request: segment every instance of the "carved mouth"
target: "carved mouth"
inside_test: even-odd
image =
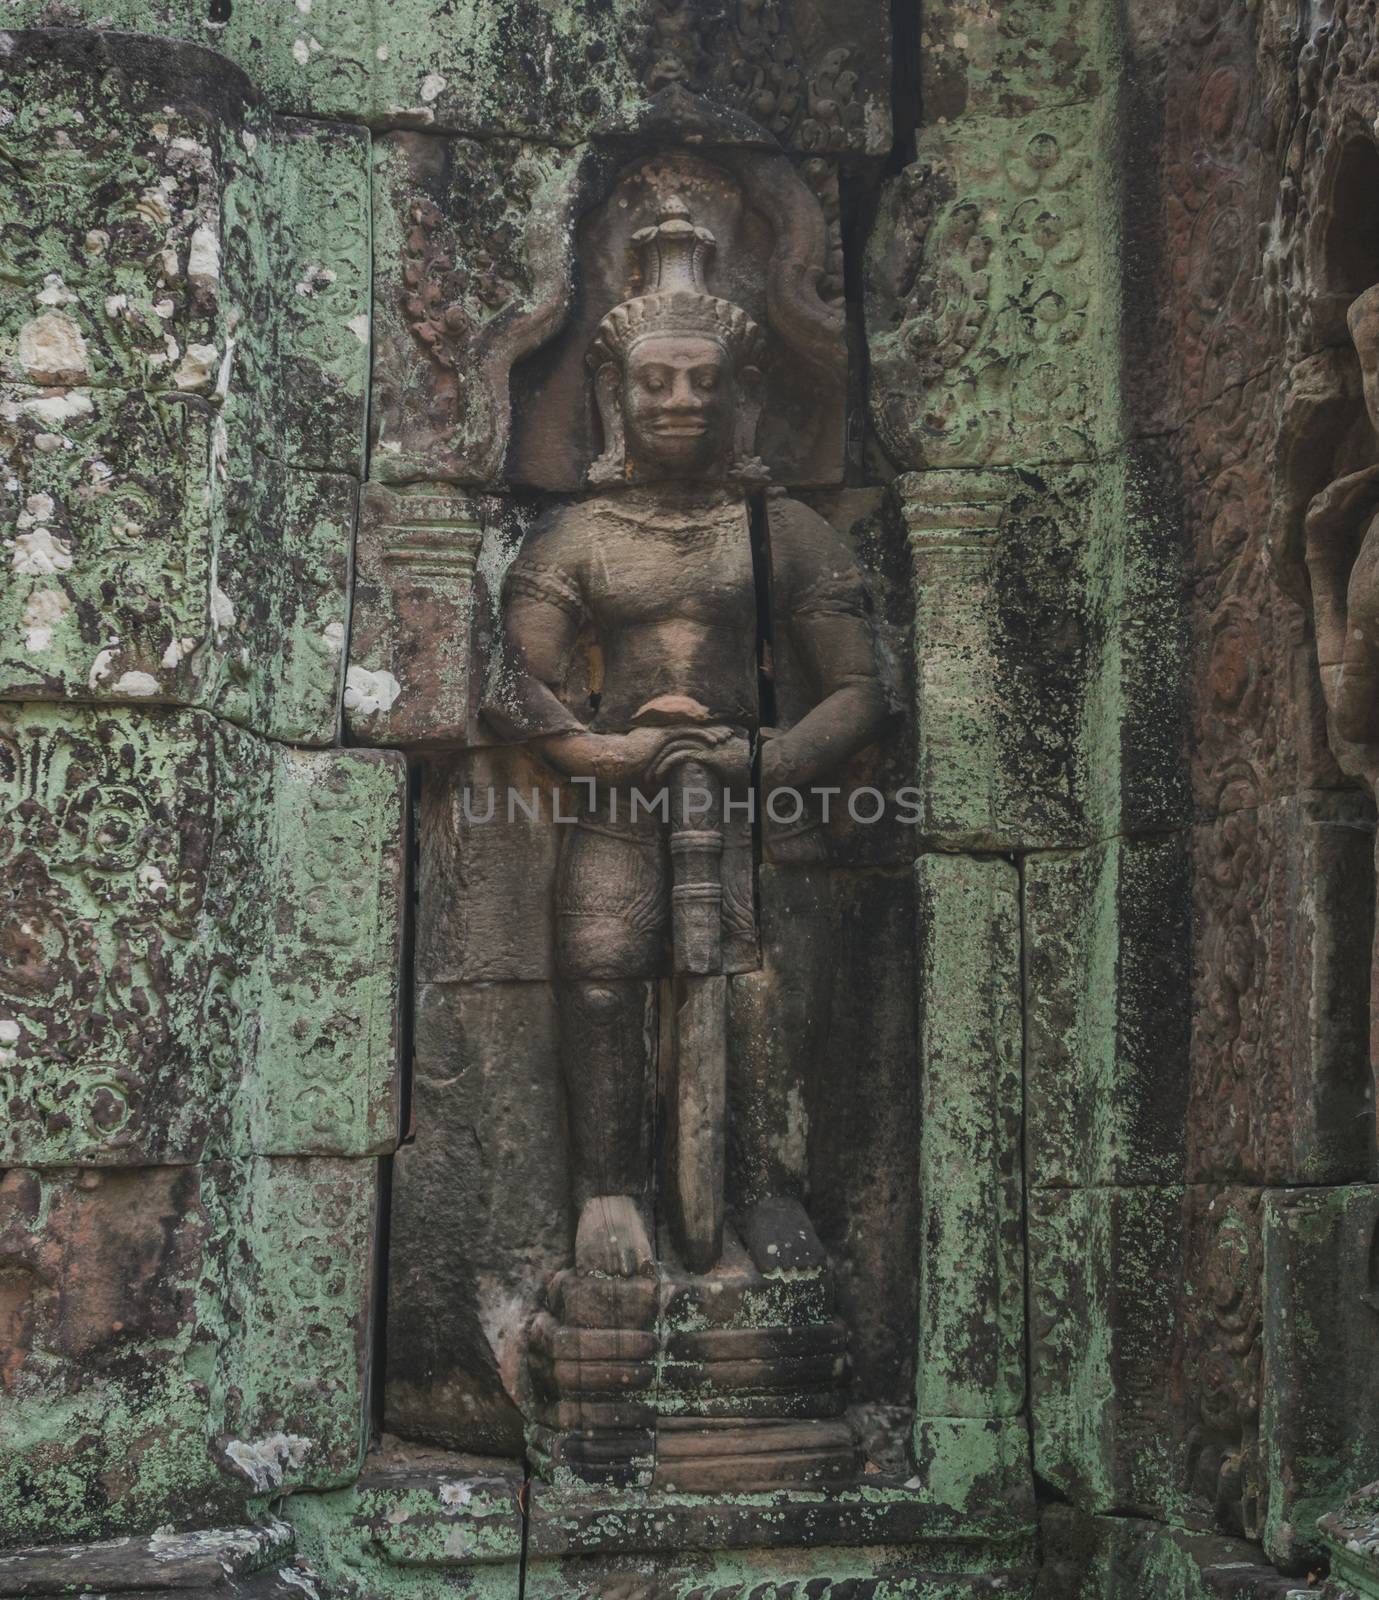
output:
[[[658,425],[651,430],[656,437],[674,438],[679,437],[702,437],[707,431],[706,426],[701,423],[672,425],[668,424]]]

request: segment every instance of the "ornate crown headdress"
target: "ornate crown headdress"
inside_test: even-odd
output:
[[[765,356],[765,341],[759,326],[741,306],[713,295],[706,289],[706,268],[717,243],[712,232],[693,223],[686,202],[673,196],[660,207],[655,224],[638,230],[631,238],[641,254],[643,292],[613,307],[598,324],[586,358],[595,375],[595,391],[605,435],[605,450],[589,470],[590,483],[625,481],[627,475],[621,414],[614,395],[613,370],[624,366],[635,343],[654,333],[700,334],[721,343],[739,374],[760,366]],[[760,403],[753,395],[740,398],[736,449],[727,476],[738,481],[763,482],[768,473],[752,452]]]
[[[688,205],[676,196],[663,203],[655,224],[639,230],[631,237],[641,256],[643,292],[614,307],[600,322],[590,346],[588,361],[595,370],[610,361],[622,362],[638,339],[657,332],[695,333],[714,338],[723,344],[736,364],[761,357],[763,342],[759,327],[743,308],[709,293],[705,279],[707,265],[717,245],[712,232],[691,222]]]

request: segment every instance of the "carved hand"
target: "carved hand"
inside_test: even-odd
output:
[[[791,759],[792,747],[789,736],[774,728],[765,727],[760,730],[760,783],[763,797],[768,796],[775,789],[793,786],[801,782],[801,776],[795,769]]]
[[[569,776],[591,778],[603,785],[628,784],[665,775],[658,759],[673,747],[713,765],[711,752],[732,738],[732,730],[721,727],[688,728],[644,727],[620,734],[571,733],[543,741],[543,754],[559,770]]]
[[[750,747],[746,738],[728,727],[712,725],[668,730],[674,737],[648,769],[647,776],[652,781],[661,781],[681,762],[691,760],[699,762],[728,785],[745,784],[750,764]]]

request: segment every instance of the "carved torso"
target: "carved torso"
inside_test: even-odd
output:
[[[591,629],[603,654],[604,670],[597,711],[589,725],[598,732],[626,731],[651,700],[674,694],[699,702],[711,721],[750,731],[758,722],[756,667],[757,602],[748,514],[744,498],[730,489],[618,490],[560,510],[531,532],[508,576],[508,596],[524,613],[515,620],[524,657],[538,677],[553,687],[560,682],[575,638],[584,627]],[[827,523],[798,502],[778,498],[772,514],[772,603],[777,618],[787,627],[827,625],[828,618],[860,620],[865,608],[864,588],[852,557]],[[810,654],[824,694],[844,680],[875,675],[869,633],[848,631]],[[568,716],[543,724],[526,719],[526,736],[560,731],[574,720]]]
[[[741,497],[723,492],[650,493],[631,490],[601,496],[558,513],[523,554],[510,582],[516,591],[534,584],[568,608],[577,597],[579,622],[591,625],[605,656],[602,690],[593,727],[600,731],[623,731],[634,725],[640,708],[660,695],[683,695],[698,701],[715,721],[747,729],[756,725],[755,602],[747,509]]]

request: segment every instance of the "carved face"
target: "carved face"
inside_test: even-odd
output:
[[[715,340],[699,335],[654,334],[635,344],[626,363],[622,396],[627,460],[633,463],[638,477],[691,477],[709,474],[727,459],[736,404],[732,365],[726,352]]]

